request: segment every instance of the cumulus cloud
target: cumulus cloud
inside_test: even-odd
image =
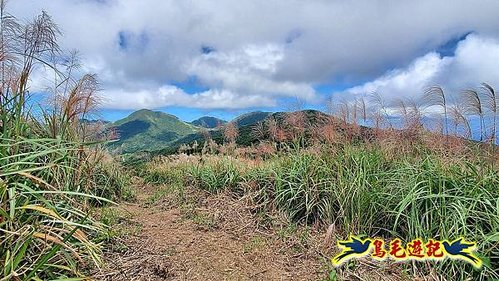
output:
[[[275,106],[275,101],[265,96],[260,95],[242,96],[236,93],[226,90],[209,90],[194,94],[188,94],[178,87],[167,85],[155,90],[126,91],[120,90],[107,91],[103,99],[102,103],[105,108],[126,109],[153,108],[157,108],[171,106],[178,106],[195,108],[214,109],[238,109],[262,106],[262,104],[270,106]]]
[[[109,108],[154,108],[170,105],[206,108],[241,108],[253,106],[273,106],[280,97],[297,97],[312,102],[320,98],[314,90],[314,85],[339,82],[352,84],[372,79],[371,84],[362,86],[409,94],[428,81],[446,82],[453,88],[463,84],[453,74],[475,83],[487,80],[489,73],[495,72],[488,57],[499,35],[496,12],[499,8],[499,1],[493,0],[470,1],[460,0],[451,2],[426,0],[418,1],[344,1],[314,0],[310,1],[224,0],[219,1],[197,0],[182,1],[170,0],[108,0],[104,1],[88,0],[18,0],[9,2],[10,12],[20,18],[31,18],[43,9],[51,14],[64,32],[62,43],[66,49],[80,49],[86,70],[97,73],[102,81],[103,94],[109,101],[104,105]],[[478,33],[461,43],[453,59],[441,58],[434,51],[450,40],[471,32]],[[172,85],[194,76],[208,90],[192,94]]]
[[[351,98],[368,94],[376,93],[387,99],[394,98],[414,97],[421,93],[425,87],[427,87],[445,68],[449,64],[451,59],[447,57],[441,58],[439,54],[432,52],[422,57],[416,59],[406,68],[392,70],[378,78],[364,84],[350,88],[344,91],[334,93],[335,96],[347,98]]]
[[[499,40],[471,34],[458,44],[454,56],[444,57],[435,52],[431,52],[421,57],[417,58],[407,67],[393,70],[369,82],[338,92],[334,93],[335,96],[348,98],[350,97],[368,94],[375,92],[387,99],[413,97],[417,97],[423,92],[426,87],[434,85],[442,85],[451,98],[455,97],[461,90],[469,88],[476,88],[480,83],[485,82],[491,85],[499,85],[499,68],[495,67],[495,62],[499,61]]]
[[[291,81],[276,81],[272,78],[276,73],[278,63],[285,58],[283,46],[271,44],[265,45],[249,45],[237,50],[230,52],[212,52],[198,56],[192,60],[187,70],[190,75],[194,75],[200,79],[204,84],[214,87],[218,87],[251,96],[259,94],[276,97],[282,96],[287,97],[299,97],[311,102],[315,97],[315,91],[308,83],[298,83]]]
[[[486,37],[475,35],[470,35],[465,40],[460,42],[456,50],[455,55],[450,61],[448,67],[435,78],[435,82],[437,82],[448,87],[451,91],[456,91],[465,87],[476,87],[478,83],[485,82],[499,87],[499,69],[496,64],[499,60],[499,38]]]

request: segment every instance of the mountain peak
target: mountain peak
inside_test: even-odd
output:
[[[127,117],[124,119],[129,118],[141,118],[145,117],[154,118],[162,118],[166,117],[173,118],[178,120],[179,118],[176,116],[163,112],[159,111],[155,111],[147,109],[141,109],[132,113]]]
[[[226,121],[215,117],[207,116],[203,116],[191,122],[191,124],[192,124],[199,127],[210,128],[208,129],[216,128],[227,123]]]
[[[124,118],[113,123],[113,125],[120,137],[118,141],[110,145],[122,152],[132,152],[140,150],[152,150],[164,147],[169,143],[189,134],[196,132],[198,129],[193,125],[183,122],[177,117],[167,113],[145,109],[141,109],[136,111]]]

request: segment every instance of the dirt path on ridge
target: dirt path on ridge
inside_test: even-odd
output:
[[[324,259],[312,251],[304,250],[303,243],[311,243],[287,237],[285,228],[279,235],[262,229],[241,201],[236,200],[227,195],[207,195],[199,191],[192,191],[183,204],[179,204],[177,199],[157,186],[145,186],[137,189],[137,201],[133,203],[124,203],[114,209],[119,215],[119,221],[126,233],[115,239],[104,257],[105,267],[93,277],[98,280],[320,280],[327,276]]]

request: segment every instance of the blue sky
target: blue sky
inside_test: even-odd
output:
[[[242,113],[255,110],[273,111],[293,109],[297,103],[307,108],[324,109],[327,100],[332,97],[334,101],[349,100],[376,91],[389,101],[398,98],[417,99],[425,87],[436,84],[442,85],[450,95],[457,95],[461,89],[480,86],[481,81],[499,87],[499,24],[496,13],[499,9],[499,0],[455,0],[450,6],[448,1],[395,1],[289,0],[285,1],[249,0],[220,0],[215,2],[206,0],[177,1],[173,0],[108,0],[104,1],[88,0],[17,0],[9,2],[9,11],[18,18],[28,19],[44,10],[52,16],[62,30],[61,45],[66,50],[79,49],[82,62],[80,73],[94,73],[98,75],[101,85],[102,104],[98,113],[103,119],[114,120],[124,117],[135,110],[146,108],[174,114],[187,121],[206,115],[214,116],[228,120]],[[38,92],[44,89],[52,76],[43,69],[38,69],[31,82],[31,92]]]

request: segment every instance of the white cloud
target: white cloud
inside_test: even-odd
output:
[[[449,62],[449,58],[441,58],[439,54],[432,52],[422,57],[418,58],[406,68],[393,70],[372,81],[348,89],[338,93],[333,93],[337,96],[362,95],[370,94],[375,92],[386,98],[394,98],[411,97],[420,94],[424,87],[428,86],[438,73],[442,71]]]
[[[279,97],[297,96],[312,101],[317,98],[312,86],[322,83],[376,80],[371,86],[381,87],[398,92],[419,87],[430,76],[456,88],[460,81],[449,76],[455,75],[477,83],[486,80],[488,73],[495,73],[493,61],[488,58],[491,49],[486,46],[494,43],[466,41],[474,46],[462,45],[454,60],[440,59],[430,53],[449,40],[471,31],[476,32],[476,40],[494,40],[499,37],[497,16],[499,1],[495,0],[457,0],[452,2],[427,0],[416,1],[402,0],[359,1],[301,0],[278,1],[258,0],[222,0],[215,2],[207,0],[108,0],[104,1],[88,0],[16,0],[8,3],[12,13],[22,19],[30,18],[44,9],[51,14],[64,32],[62,43],[66,49],[80,49],[87,69],[97,73],[101,79],[105,97],[112,98],[106,106],[120,108],[127,104],[126,108],[155,107],[166,104],[186,106],[216,107],[210,103],[220,100],[218,108],[238,108],[274,104]],[[195,74],[203,86],[212,90],[191,95],[181,92],[164,98],[161,90],[173,82],[180,82]],[[126,35],[127,49],[120,49],[120,33]],[[216,51],[209,54],[201,54],[202,46],[213,47]],[[387,70],[394,68],[399,70],[383,75]]]
[[[311,101],[315,98],[315,91],[308,83],[298,83],[290,81],[275,81],[272,77],[276,74],[277,68],[277,64],[284,59],[284,50],[283,46],[271,44],[264,45],[251,45],[245,46],[239,50],[228,52],[213,52],[195,57],[188,66],[187,73],[197,76],[206,85],[217,87],[248,95],[263,94],[267,96],[277,97],[281,96],[288,97],[298,97],[306,100]]]
[[[386,99],[400,98],[417,97],[423,92],[426,87],[434,85],[441,85],[449,96],[451,100],[457,96],[462,90],[472,87],[476,88],[480,83],[485,82],[490,84],[496,88],[499,88],[499,68],[495,65],[499,58],[499,40],[471,34],[458,44],[455,55],[451,57],[442,57],[438,54],[433,52],[427,54],[414,60],[408,67],[393,70],[371,81],[358,86],[353,87],[341,92],[333,93],[337,97],[351,97],[357,95],[363,95],[376,92]]]
[[[460,42],[456,51],[455,57],[451,59],[449,64],[445,71],[434,80],[446,86],[451,90],[456,91],[465,87],[476,87],[480,82],[485,82],[499,88],[499,68],[496,63],[499,62],[499,38],[493,38],[475,35],[469,35],[466,40]]]
[[[169,106],[179,106],[195,108],[210,109],[237,109],[255,107],[264,105],[271,106],[275,106],[275,102],[267,97],[259,95],[242,96],[233,92],[225,90],[209,90],[191,95],[186,93],[178,87],[167,85],[154,90],[126,91],[118,90],[104,91],[102,106],[105,108],[124,109],[159,108]]]

